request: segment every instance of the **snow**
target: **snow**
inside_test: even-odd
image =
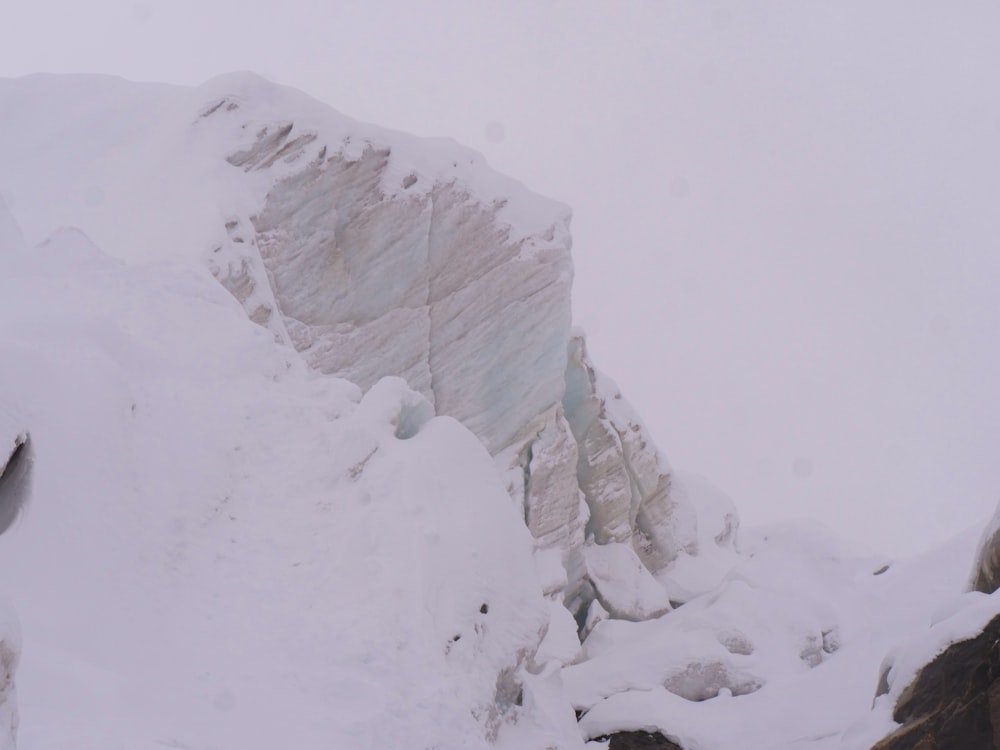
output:
[[[615,618],[629,620],[647,620],[664,614],[671,609],[667,591],[659,584],[642,564],[630,546],[620,543],[611,542],[607,544],[588,544],[583,552],[587,574],[596,591],[597,599],[608,613]]]
[[[953,599],[965,580],[976,535],[975,529],[927,555],[882,570],[885,560],[851,550],[822,530],[797,524],[744,532],[746,553],[721,587],[656,620],[639,623],[607,621],[597,626],[584,644],[586,659],[563,670],[563,678],[575,706],[586,711],[579,724],[590,738],[625,729],[661,731],[691,750],[740,747],[761,750],[819,748],[863,750],[892,729],[890,701],[882,698],[871,712],[881,659],[900,642],[927,643],[929,625],[942,600]],[[907,682],[913,668],[942,647],[943,640],[974,632],[988,617],[964,615],[965,630],[947,625],[948,638],[930,638],[936,645],[916,652],[902,681]]]
[[[890,562],[805,522],[741,529],[734,503],[704,477],[674,472],[614,383],[589,361],[582,333],[569,328],[569,211],[490,171],[479,156],[448,141],[419,139],[355,122],[295,91],[239,73],[190,89],[131,84],[110,78],[42,76],[0,83],[5,136],[0,151],[0,457],[31,433],[32,504],[0,542],[0,585],[15,605],[0,608],[0,658],[17,674],[21,749],[398,747],[579,749],[604,734],[627,729],[659,730],[688,748],[863,748],[892,728],[891,703],[924,663],[957,639],[974,635],[997,611],[997,597],[963,593],[979,530],[914,560]],[[17,704],[10,681],[1,689],[0,727],[13,731]],[[890,653],[889,694],[872,703],[880,666]]]
[[[447,747],[478,747],[514,707],[524,656],[535,651],[549,618],[535,575],[531,541],[481,443],[451,417],[434,417],[428,403],[398,379],[383,379],[361,398],[354,385],[313,375],[242,314],[240,307],[207,274],[104,262],[92,255],[79,264],[80,234],[63,234],[37,251],[4,265],[3,294],[4,401],[19,404],[38,447],[38,475],[33,509],[3,546],[3,579],[31,635],[25,659],[23,747],[194,746],[272,746],[293,740],[302,747],[431,744]],[[81,707],[62,702],[71,684],[85,696]],[[281,722],[261,722],[258,717],[278,714]]]

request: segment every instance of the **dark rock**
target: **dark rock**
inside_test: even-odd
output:
[[[872,750],[1000,750],[1000,616],[996,616],[976,638],[954,643],[922,669],[915,680],[901,693],[892,718],[902,726],[874,746]]]
[[[14,438],[11,445],[0,444],[0,533],[6,531],[20,515],[27,503],[30,493],[33,458],[33,452],[30,437],[26,434],[20,434]]]
[[[609,735],[610,741],[609,750],[683,750],[679,745],[671,741],[659,732],[633,731],[619,732]]]

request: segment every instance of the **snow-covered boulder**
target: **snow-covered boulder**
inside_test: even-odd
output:
[[[994,748],[1000,740],[1000,719],[997,708],[1000,689],[1000,596],[971,592],[951,602],[927,631],[900,644],[888,658],[883,666],[873,714],[867,721],[868,732],[883,727],[893,730],[873,746],[873,750],[902,750],[919,747],[938,748]]]
[[[884,658],[879,673],[872,712],[857,724],[848,735],[855,744],[879,750],[901,750],[914,747],[943,748],[991,748],[1000,745],[1000,651],[1000,594],[997,590],[998,576],[998,541],[999,511],[983,528],[972,558],[972,571],[964,591],[954,589],[941,596],[926,626],[899,640]]]
[[[996,647],[1000,639],[1000,615],[996,615],[976,637],[952,644],[921,669],[916,678],[900,693],[893,712],[893,720],[902,726],[874,746],[873,750],[903,750],[916,747],[995,748],[1000,742],[1000,715],[997,696],[1000,691],[1000,653]]]

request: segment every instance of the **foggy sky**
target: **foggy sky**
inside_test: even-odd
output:
[[[1000,498],[1000,352],[1000,43],[1000,6],[990,2],[601,2],[574,0],[358,3],[293,0],[282,2],[63,2],[6,2],[0,13],[0,76],[47,72],[102,72],[134,79],[196,84],[221,72],[246,68],[305,91],[351,116],[422,135],[448,135],[483,152],[493,166],[574,207],[575,316],[587,332],[596,363],[620,384],[675,467],[703,473],[734,497],[746,524],[809,516],[890,555],[920,550],[988,516]]]

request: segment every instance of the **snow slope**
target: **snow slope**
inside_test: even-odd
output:
[[[703,478],[675,474],[645,433],[642,422],[586,355],[585,341],[569,322],[569,210],[489,170],[478,155],[446,140],[421,140],[349,120],[303,95],[247,74],[225,76],[194,90],[79,76],[0,80],[0,441],[29,431],[35,458],[32,506],[0,543],[0,588],[16,603],[26,644],[17,675],[21,720],[19,748],[577,748],[617,729],[657,728],[687,748],[861,748],[891,729],[884,698],[870,711],[882,658],[899,643],[913,656],[898,660],[893,691],[901,690],[915,663],[994,606],[992,597],[959,617],[960,625],[927,635],[943,603],[960,613],[973,606],[968,596],[949,606],[969,576],[974,532],[921,559],[895,564],[850,548],[816,528],[739,529],[735,505]],[[0,636],[16,644],[17,626],[0,622]]]

